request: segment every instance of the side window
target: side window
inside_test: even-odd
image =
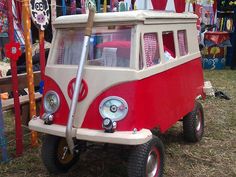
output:
[[[159,44],[157,36],[157,33],[145,33],[143,37],[144,45],[144,54],[147,67],[153,66],[154,65],[160,63],[160,59]]]
[[[187,37],[186,30],[179,30],[178,32],[177,30],[178,40],[179,50],[180,56],[182,56],[187,55],[188,51]]]
[[[162,34],[163,41],[164,55],[164,60],[167,61],[174,59],[176,56],[175,49],[174,40],[174,36],[173,31],[164,31]]]

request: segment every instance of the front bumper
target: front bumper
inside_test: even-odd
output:
[[[116,131],[113,133],[105,133],[104,130],[95,130],[84,128],[72,128],[73,136],[74,137],[79,140],[83,140],[96,142],[109,143],[115,144],[132,145],[136,145],[143,144],[147,142],[152,138],[152,134],[150,130],[146,129],[142,129],[139,131],[134,132],[132,131]],[[53,135],[57,136],[64,137],[66,136],[65,131],[66,133],[66,126],[51,124],[53,125],[48,125],[44,124],[44,121],[37,117],[38,118],[32,119],[29,123],[29,127],[30,129],[35,131]]]

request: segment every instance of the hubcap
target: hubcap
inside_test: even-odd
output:
[[[160,160],[158,149],[157,151],[156,147],[153,147],[148,156],[146,168],[147,173],[147,177],[155,177],[157,176],[159,167]]]
[[[66,142],[65,138],[62,138],[59,142],[58,147],[58,151],[57,155],[58,159],[61,164],[66,164],[70,162],[73,158],[73,156],[70,152],[68,148],[67,142]]]
[[[196,116],[196,125],[197,123],[196,131],[199,132],[201,128],[201,114],[199,111],[198,114]]]

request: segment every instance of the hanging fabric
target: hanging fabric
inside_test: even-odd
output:
[[[65,0],[62,0],[62,14],[63,16],[66,15],[67,11],[67,7],[66,6]]]
[[[72,14],[76,14],[76,0],[71,0],[70,6],[71,10],[71,14],[74,15]]]
[[[168,11],[176,12],[175,4],[174,0],[167,0],[167,4],[165,10]]]
[[[152,0],[152,3],[154,10],[165,10],[167,4],[167,0]]]

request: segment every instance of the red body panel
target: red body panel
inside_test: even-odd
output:
[[[58,94],[60,98],[60,106],[57,112],[54,113],[54,121],[53,123],[62,125],[66,125],[67,123],[68,116],[69,112],[69,107],[64,96],[64,95],[59,87],[56,82],[49,77],[47,76],[45,76],[45,80],[44,95],[49,91],[52,90],[58,93]],[[44,113],[44,110],[42,105],[41,114]]]
[[[199,95],[203,95],[203,73],[200,59],[196,59],[168,70],[141,80],[133,81],[119,84],[106,90],[93,101],[87,112],[81,128],[98,129],[102,129],[102,118],[99,112],[99,105],[103,99],[109,96],[117,96],[121,97],[127,101],[129,108],[127,116],[122,120],[117,122],[117,130],[122,131],[133,130],[133,128],[137,128],[139,130],[143,128],[151,129],[155,127],[159,127],[161,132],[165,131],[169,128],[185,115],[193,109],[195,98]],[[69,108],[63,94],[57,84],[53,80],[48,77],[45,77],[45,93],[50,90],[56,91],[59,95],[61,100],[61,104],[59,109],[54,116],[54,124],[66,125],[69,112]]]
[[[105,98],[109,96],[119,96],[127,101],[129,108],[127,116],[117,124],[117,130],[123,131],[128,130],[133,130],[133,128],[141,129],[144,128],[151,129],[155,127],[159,127],[161,132],[165,131],[169,128],[185,115],[193,109],[195,98],[199,95],[203,94],[203,73],[200,59],[194,60],[163,72],[138,81],[134,81],[117,85],[105,91],[93,101],[88,110],[84,121],[81,128],[102,129],[102,119],[98,110],[100,102]]]

